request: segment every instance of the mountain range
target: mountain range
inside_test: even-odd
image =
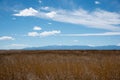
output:
[[[105,46],[80,46],[74,45],[74,46],[60,45],[62,46],[56,45],[53,45],[51,46],[36,47],[29,47],[22,49],[25,50],[120,50],[120,46],[111,45]]]

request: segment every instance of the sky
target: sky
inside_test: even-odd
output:
[[[57,45],[76,45],[83,46],[81,45],[90,46],[96,46],[115,45],[120,46],[120,0],[0,0],[0,49],[21,49],[27,47],[36,47],[40,46]]]

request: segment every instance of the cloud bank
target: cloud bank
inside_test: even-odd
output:
[[[8,46],[15,47],[25,47],[29,45],[21,44],[12,44]]]
[[[40,18],[49,19],[53,20],[54,21],[62,22],[66,23],[77,24],[85,26],[91,28],[103,29],[113,31],[120,31],[120,14],[116,12],[111,12],[99,9],[97,9],[93,11],[90,11],[92,12],[82,9],[82,8],[75,10],[70,11],[66,10],[59,9],[55,9],[48,7],[46,9],[46,6],[44,10],[38,10],[31,8],[27,8],[18,12],[18,13],[12,15],[17,16],[32,16]]]
[[[106,32],[104,33],[93,33],[81,34],[61,34],[61,36],[120,36],[120,32]]]

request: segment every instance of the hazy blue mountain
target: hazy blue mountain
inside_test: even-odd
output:
[[[37,47],[32,47],[24,48],[24,50],[120,50],[120,46],[111,45],[109,46],[97,46],[91,47],[93,46],[69,46],[61,45],[63,46],[54,45],[53,46],[49,46]]]

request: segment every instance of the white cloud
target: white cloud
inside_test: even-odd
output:
[[[8,46],[15,47],[25,47],[29,45],[21,44],[12,44]]]
[[[40,32],[40,36],[44,36],[42,37],[54,35],[61,33],[61,31],[55,30],[51,31],[45,31],[41,33]]]
[[[39,12],[36,10],[32,8],[29,8],[27,9],[22,10],[18,13],[13,15],[16,16],[36,16]]]
[[[56,14],[56,12],[54,11],[50,11],[52,12],[46,13],[46,16],[50,18],[54,18]]]
[[[39,36],[39,33],[35,32],[30,32],[29,31],[28,36],[30,36],[34,37]]]
[[[100,2],[98,1],[93,2],[96,4],[100,4]]]
[[[49,7],[47,6],[43,7],[40,8],[43,10],[49,10]]]
[[[16,16],[32,16],[41,18],[50,19],[54,21],[69,23],[83,25],[90,28],[104,29],[112,31],[120,31],[120,17],[119,13],[115,12],[111,12],[99,9],[97,9],[93,11],[90,11],[92,12],[83,9],[79,9],[71,11],[57,9],[49,8],[49,10],[45,11],[38,11],[32,8],[29,8],[29,9],[25,9],[19,12],[18,14],[13,14]],[[30,13],[31,11],[33,13]],[[30,12],[29,11],[30,9]],[[29,13],[26,13],[27,12]],[[27,14],[24,14],[25,13]]]
[[[82,34],[61,34],[61,36],[120,36],[120,32],[106,32],[104,33],[94,33]]]
[[[118,43],[117,46],[120,46],[120,43]]]
[[[33,30],[42,30],[42,28],[38,26],[34,26]]]
[[[37,37],[43,37],[50,36],[54,35],[59,34],[62,32],[58,30],[54,30],[52,31],[45,31],[40,33],[36,32],[30,32],[29,31],[28,36]]]
[[[14,40],[14,38],[10,36],[2,36],[1,38],[0,36],[0,40]]]
[[[7,47],[4,49],[22,49],[26,47],[30,47],[30,45],[22,44],[10,44],[4,47]]]
[[[95,47],[95,45],[91,44],[89,44],[86,46]]]

